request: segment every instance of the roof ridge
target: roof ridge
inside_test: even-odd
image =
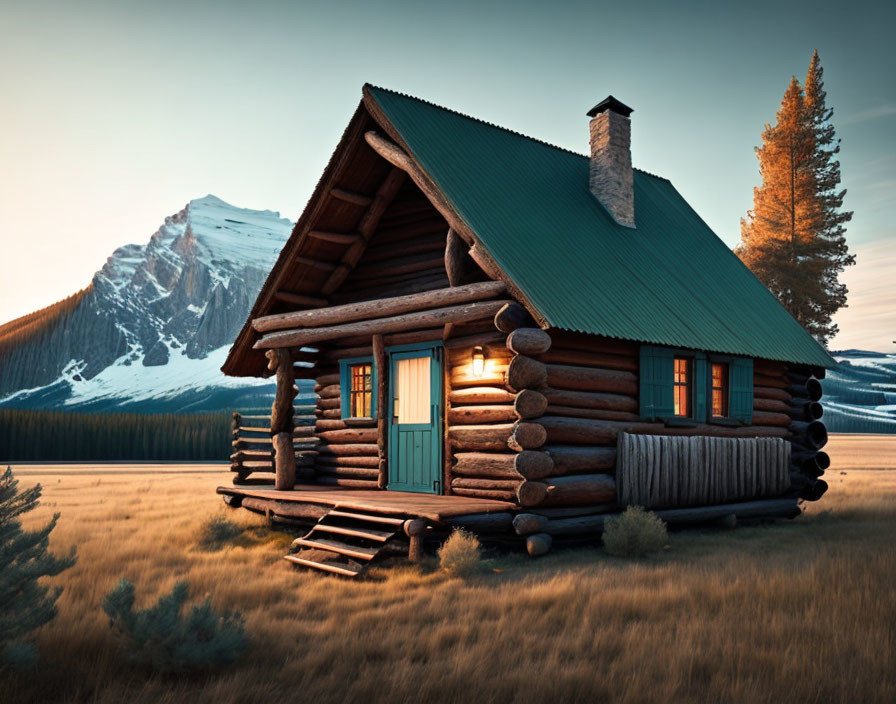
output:
[[[586,159],[591,158],[586,154],[582,154],[546,141],[476,117],[413,95],[365,82],[363,88],[371,88],[419,102],[424,104],[464,118],[534,142],[571,155]],[[652,177],[668,181],[666,178],[639,168],[633,167],[634,170]]]

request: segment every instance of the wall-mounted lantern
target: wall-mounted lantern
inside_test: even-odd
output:
[[[482,377],[485,369],[485,354],[482,346],[474,346],[472,354],[472,373],[474,377]]]

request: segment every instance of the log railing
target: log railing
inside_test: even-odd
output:
[[[270,483],[274,481],[275,465],[274,447],[271,436],[271,416],[267,414],[244,414],[234,411],[232,423],[232,439],[231,470],[234,474],[233,484],[260,483]],[[295,405],[294,427],[291,433],[291,450],[295,459],[296,480],[306,481],[313,480],[315,449],[319,441],[314,435],[314,405]],[[253,473],[260,473],[267,476],[249,478]]]

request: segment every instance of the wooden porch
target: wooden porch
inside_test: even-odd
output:
[[[511,533],[515,506],[512,502],[455,496],[300,484],[289,490],[220,485],[217,491],[232,508],[241,507],[267,516],[270,521],[311,527],[308,532],[294,541],[291,552],[283,557],[295,564],[348,577],[357,577],[374,561],[392,555],[403,555],[416,562],[423,558],[423,542],[429,537],[443,539],[451,527],[459,526],[481,533]]]
[[[316,485],[298,484],[291,490],[282,490],[236,486],[219,486],[216,492],[227,497],[242,497],[237,503],[242,504],[246,498],[271,502],[270,508],[273,513],[278,513],[277,509],[289,510],[284,504],[300,505],[306,504],[319,509],[306,511],[309,519],[332,508],[354,511],[363,511],[384,515],[423,519],[437,525],[448,525],[464,521],[457,521],[462,517],[467,517],[472,522],[487,523],[486,515],[491,515],[491,521],[497,528],[501,524],[510,526],[512,517],[509,512],[519,509],[513,502],[457,496],[446,496],[420,493],[362,489]],[[299,515],[295,510],[282,515]],[[234,505],[238,501],[230,500],[227,504]],[[259,505],[251,501],[250,506]]]

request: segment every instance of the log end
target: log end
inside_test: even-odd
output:
[[[526,537],[526,545],[527,551],[530,557],[537,557],[545,554],[549,552],[552,546],[553,539],[548,533],[537,533]]]
[[[544,482],[530,481],[523,481],[517,489],[517,497],[521,506],[535,506],[543,502],[547,496],[548,492],[548,487]]]

